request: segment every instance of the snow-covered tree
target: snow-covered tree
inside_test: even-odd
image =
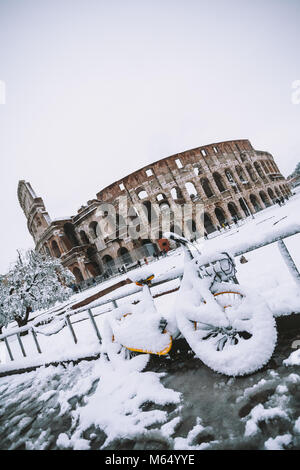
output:
[[[70,297],[72,291],[68,286],[73,283],[75,279],[71,271],[63,267],[59,259],[43,255],[35,251],[31,250],[23,254],[19,253],[18,259],[7,275],[0,277],[0,326],[5,326],[10,320],[15,320],[19,326],[23,326],[27,324],[30,313],[38,309],[47,308],[59,301],[63,301]]]

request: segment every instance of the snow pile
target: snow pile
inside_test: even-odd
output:
[[[294,431],[298,434],[300,434],[300,416],[296,421],[294,425]]]
[[[285,450],[285,447],[289,445],[290,444],[292,440],[292,436],[290,434],[286,434],[284,435],[280,435],[275,438],[270,438],[265,442],[265,446],[266,450]]]
[[[174,439],[174,450],[203,450],[208,448],[213,442],[200,442],[206,439],[211,440],[210,434],[212,430],[210,427],[203,427],[201,418],[197,417],[196,421],[196,425],[190,430],[186,438],[178,437]]]
[[[251,411],[250,415],[250,419],[247,421],[245,431],[245,437],[249,437],[255,434],[260,430],[258,426],[260,422],[263,422],[271,420],[275,418],[282,418],[288,420],[289,418],[286,412],[278,407],[276,407],[267,409],[263,408],[265,407],[261,404],[256,405]]]
[[[81,438],[83,431],[93,425],[100,427],[105,433],[107,437],[102,447],[107,447],[114,439],[126,439],[145,434],[149,426],[165,423],[167,419],[167,412],[159,410],[142,411],[141,407],[147,403],[153,403],[160,406],[172,403],[176,404],[180,403],[180,393],[164,388],[160,381],[160,375],[152,372],[142,372],[148,361],[148,355],[140,355],[127,361],[119,355],[114,357],[113,361],[109,361],[103,356],[95,367],[94,373],[101,378],[93,395],[86,400],[85,406],[77,408],[73,415],[76,431],[69,440],[66,436],[60,436],[56,444],[62,448],[70,447],[74,448],[87,448],[87,443]]]
[[[283,364],[287,366],[291,366],[300,365],[300,349],[295,350],[297,351],[292,352],[288,358],[283,361]]]

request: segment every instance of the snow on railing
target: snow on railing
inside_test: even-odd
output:
[[[283,240],[284,239],[300,233],[300,224],[286,227],[259,238],[253,242],[245,242],[237,246],[230,252],[234,256],[239,256],[243,254],[274,243],[278,242],[279,251],[291,275],[297,284],[300,285],[300,274]],[[63,327],[67,326],[72,336],[75,345],[78,341],[71,321],[71,317],[87,311],[88,315],[84,318],[82,318],[78,321],[90,320],[98,340],[101,345],[101,336],[99,330],[95,321],[95,317],[109,312],[112,309],[96,314],[92,314],[92,309],[105,305],[112,304],[113,308],[117,308],[117,301],[129,297],[141,291],[142,287],[132,285],[129,292],[117,292],[109,297],[105,296],[101,301],[95,301],[87,306],[79,308],[74,311],[70,310],[70,305],[66,306],[66,309],[58,312],[56,317],[62,315],[61,324],[59,329],[49,334],[57,334]],[[31,332],[38,354],[42,353],[40,345],[37,338],[37,334],[47,334],[39,331],[37,325],[41,323],[41,319],[37,316],[34,321],[27,325],[19,328],[15,328],[6,333],[0,335],[0,341],[3,340],[6,346],[11,361],[15,361],[8,341],[9,337],[16,335],[23,356],[26,357],[26,352],[21,337],[21,333],[27,332]],[[152,283],[151,288],[155,288],[160,285],[164,285],[171,281],[182,278],[183,272],[183,268],[176,268],[169,272],[161,275]],[[153,295],[154,298],[163,295],[176,291],[179,287],[171,289],[164,290]],[[53,314],[48,317],[43,313],[42,323],[53,320]],[[208,261],[213,261],[215,253],[213,252],[205,254]]]

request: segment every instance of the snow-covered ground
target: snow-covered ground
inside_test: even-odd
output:
[[[86,450],[90,449],[137,450],[142,449],[153,450],[172,449],[176,450],[253,449],[272,450],[299,449],[300,441],[299,394],[300,390],[299,359],[287,353],[288,347],[282,344],[275,356],[274,362],[268,369],[244,378],[228,379],[203,366],[200,361],[183,351],[175,357],[147,365],[148,356],[140,355],[129,360],[117,357],[112,362],[103,357],[96,361],[83,361],[76,365],[71,364],[45,367],[41,367],[35,371],[0,378],[0,449],[27,449],[31,450],[58,449]],[[288,336],[284,344],[290,343]]]
[[[104,354],[96,361],[39,368],[35,371],[0,378],[0,448],[44,449],[48,448],[71,449],[145,448],[150,449],[187,449],[191,450],[237,448],[268,449],[296,449],[300,447],[299,400],[300,377],[299,373],[300,357],[299,350],[292,352],[291,345],[298,332],[293,332],[283,341],[279,336],[279,343],[270,367],[247,377],[229,379],[204,366],[191,352],[172,351],[172,355],[155,360],[144,354],[125,361],[122,356],[112,357],[109,362]],[[100,344],[90,321],[85,319],[86,311],[71,318],[78,341],[75,345],[68,327],[50,336],[36,333],[43,353],[38,354],[31,334],[22,337],[27,356],[23,358],[16,335],[8,339],[15,361],[10,361],[2,341],[0,348],[0,372],[58,361],[87,357],[100,352]],[[242,264],[236,256],[239,282],[262,296],[276,317],[300,311],[300,298],[299,289],[280,255],[277,245],[273,244],[245,254],[248,263]],[[270,235],[299,225],[300,192],[282,207],[273,207],[261,212],[238,228],[233,228],[199,243],[200,251],[208,254],[221,250],[235,252],[258,240],[267,239]],[[164,258],[150,264],[150,268],[157,277],[179,272],[183,266],[183,256],[179,250]],[[178,292],[155,298],[156,309],[166,318],[175,307]],[[286,240],[286,245],[300,269],[299,234]],[[114,279],[74,296],[71,301],[77,302],[117,281]],[[99,315],[113,307],[109,305],[92,308],[98,328],[102,333],[104,315]],[[179,281],[175,279],[167,285],[171,289],[179,286]],[[133,284],[122,288],[123,292],[132,293]],[[141,293],[134,293],[129,300],[139,299]],[[162,291],[162,286],[153,289],[154,294]],[[117,279],[127,278],[126,274]],[[36,312],[40,317],[44,312]]]

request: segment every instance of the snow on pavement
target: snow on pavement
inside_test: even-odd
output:
[[[0,449],[32,449],[36,450],[57,449],[85,450],[90,449],[165,449],[188,450],[223,449],[298,449],[300,444],[299,403],[300,382],[299,367],[292,365],[288,366],[281,363],[288,357],[284,351],[291,338],[287,336],[284,348],[276,353],[276,367],[260,371],[248,377],[230,380],[213,372],[191,356],[181,352],[175,358],[152,364],[150,371],[147,355],[140,355],[125,361],[120,357],[111,362],[104,357],[96,361],[83,361],[76,365],[71,364],[57,366],[41,367],[35,371],[0,378]]]

